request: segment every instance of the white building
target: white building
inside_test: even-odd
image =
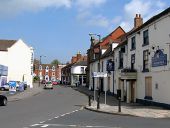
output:
[[[120,51],[122,47],[120,46],[115,49],[115,60],[119,59],[118,60],[115,65],[117,74],[114,76],[118,76],[115,78],[116,84],[118,89],[121,89],[121,94],[122,100],[129,102],[139,102],[156,105],[167,107],[170,107],[170,94],[169,92],[170,88],[169,84],[170,82],[169,78],[170,72],[170,7],[164,11],[157,15],[156,15],[143,24],[142,23],[142,19],[140,15],[136,15],[135,21],[139,22],[138,26],[134,26],[134,29],[127,34],[127,43],[124,44],[125,50],[121,57]],[[123,61],[122,66],[119,71],[119,62],[122,61],[121,58],[123,58]]]
[[[0,40],[0,63],[8,67],[8,72],[7,81],[13,80],[18,81],[23,81],[27,82],[31,89],[33,86],[33,59],[34,55],[33,48],[28,46],[20,39],[18,40]]]
[[[86,71],[85,70],[87,66],[87,61],[80,61],[76,63],[71,66],[71,85],[75,85],[78,84],[84,86],[86,85]]]

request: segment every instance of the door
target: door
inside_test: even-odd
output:
[[[131,92],[130,98],[130,102],[132,102],[132,104],[135,100],[135,81],[134,81],[129,82],[131,83],[131,88],[130,92]]]
[[[104,86],[103,82],[103,78],[100,78],[100,89],[102,93],[104,90],[103,84]]]
[[[152,77],[145,77],[145,98],[148,99],[152,99]]]

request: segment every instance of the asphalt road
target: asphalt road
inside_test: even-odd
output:
[[[0,128],[57,128],[90,128],[88,127],[95,128],[162,128],[160,127],[166,128],[170,128],[170,119],[159,119],[141,118],[137,117],[123,116],[107,114],[93,112],[86,110],[82,109],[82,106],[86,104],[88,100],[86,96],[68,87],[57,86],[52,90],[44,90],[41,94],[22,100],[13,102],[9,102],[8,106],[0,107]]]

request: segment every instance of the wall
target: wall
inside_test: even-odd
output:
[[[145,77],[150,76],[152,77],[152,95],[153,101],[157,102],[166,103],[170,104],[170,92],[169,94],[170,87],[169,85],[170,81],[169,77],[168,77],[170,73],[170,24],[169,26],[170,20],[170,16],[167,15],[159,19],[153,23],[147,26],[141,30],[128,37],[128,59],[129,57],[128,66],[130,67],[131,58],[131,54],[135,54],[135,68],[136,68],[138,72],[137,79],[137,98],[142,99],[144,99],[145,95]],[[152,62],[151,60],[154,55],[155,51],[159,48],[160,49],[162,49],[164,54],[167,54],[167,59],[168,61],[166,66],[164,66],[152,67]],[[142,73],[143,65],[143,51],[145,50],[148,49],[150,53],[149,58],[149,72]],[[143,31],[145,30],[148,29],[149,31],[149,45],[147,46],[142,46],[143,42]],[[135,35],[136,37],[136,50],[130,51],[131,46],[131,38]],[[155,88],[157,83],[158,89]]]

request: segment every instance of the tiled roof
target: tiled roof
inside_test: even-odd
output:
[[[0,40],[0,51],[7,51],[8,47],[9,48],[16,43],[16,40]]]
[[[72,66],[87,66],[87,61],[80,61],[76,63]]]

